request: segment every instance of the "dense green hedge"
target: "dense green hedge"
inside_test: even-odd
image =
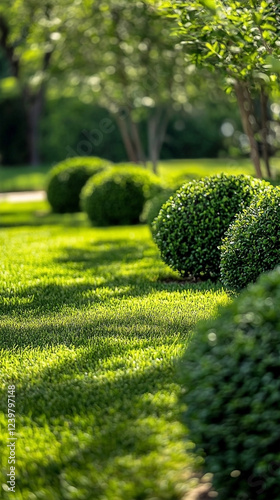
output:
[[[184,276],[192,276],[198,278],[219,278],[220,252],[219,247],[224,234],[236,213],[249,204],[254,196],[266,188],[270,184],[244,175],[237,176],[222,174],[187,183],[163,206],[153,224],[153,229],[155,240],[160,250],[163,260],[171,267],[178,271]]]
[[[83,189],[81,194],[82,204],[90,219],[93,224],[99,226],[134,224],[139,222],[139,218],[142,212],[145,201],[162,190],[161,183],[159,178],[145,169],[138,166],[125,166],[120,165],[101,173],[89,180]]]
[[[100,158],[92,157],[74,157],[65,160],[56,165],[50,172],[47,187],[47,198],[54,212],[59,213],[72,212],[76,212],[80,210],[80,193],[82,188],[90,177],[98,173],[102,170],[110,165],[108,161]]]
[[[205,458],[204,470],[213,474],[213,484],[219,495],[219,500],[265,500],[279,498],[280,470],[280,441],[279,432],[280,410],[280,307],[280,267],[276,271],[261,276],[257,283],[251,286],[233,302],[221,311],[217,318],[201,324],[197,329],[180,365],[181,374],[184,391],[182,398],[187,407],[184,417],[189,433],[189,437],[196,445],[197,452]]]
[[[225,238],[221,247],[221,277],[223,284],[233,289],[240,289],[246,286],[249,282],[254,282],[261,273],[265,271],[272,270],[276,265],[280,264],[280,188],[272,188],[260,199],[255,201],[245,210],[237,216],[235,220],[226,233]]]

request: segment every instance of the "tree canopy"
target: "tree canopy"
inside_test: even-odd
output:
[[[261,95],[262,106],[262,142],[266,148],[265,112],[267,104],[267,96],[278,84],[280,45],[279,39],[280,27],[280,7],[272,0],[247,0],[243,1],[227,0],[206,1],[193,0],[186,2],[173,0],[156,3],[164,13],[177,21],[177,26],[174,30],[184,46],[187,59],[198,66],[203,66],[214,72],[218,72],[224,77],[224,84],[227,92],[234,91],[237,97],[245,132],[249,136],[253,161],[255,165],[257,176],[261,175],[257,146],[254,136],[257,121],[254,115],[253,105],[252,101],[256,95]]]

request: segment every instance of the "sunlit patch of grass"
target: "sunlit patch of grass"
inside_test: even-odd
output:
[[[50,225],[71,226],[82,226],[80,225],[88,226],[90,225],[86,214],[81,212],[72,214],[58,214],[52,213],[50,205],[47,201],[32,201],[16,203],[6,202],[0,203],[0,227],[15,227],[27,225],[34,226]]]
[[[61,216],[60,224],[37,227],[3,228],[0,233],[1,257],[1,276],[0,299],[1,320],[0,331],[1,433],[0,442],[2,498],[7,500],[12,494],[6,490],[8,466],[7,387],[13,382],[16,387],[16,427],[17,431],[16,456],[16,500],[42,499],[117,500],[153,499],[180,500],[193,483],[192,476],[196,460],[191,453],[191,445],[183,441],[185,431],[180,422],[181,407],[176,403],[180,388],[177,382],[176,360],[184,350],[196,321],[212,314],[218,304],[229,302],[228,296],[219,285],[182,283],[161,261],[146,226],[95,229],[81,225],[70,227]]]
[[[45,189],[46,180],[46,176],[51,166],[30,167],[32,166],[6,167],[0,166],[0,192],[19,191],[40,190]]]
[[[241,174],[254,175],[254,171],[253,166],[250,160],[246,159],[192,159],[187,160],[170,160],[160,163],[159,170],[159,174],[169,186],[177,186],[191,180],[213,175],[221,173],[225,173],[237,175]]]

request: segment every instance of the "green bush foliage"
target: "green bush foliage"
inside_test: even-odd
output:
[[[149,171],[138,166],[129,166],[119,165],[103,172],[90,179],[84,187],[81,196],[83,209],[85,210],[93,224],[98,226],[121,225],[135,224],[139,222],[139,218],[142,212],[145,201],[153,196],[162,190],[160,179]]]
[[[265,195],[254,202],[245,210],[238,215],[227,231],[221,247],[221,277],[223,284],[230,288],[238,290],[244,287],[250,282],[254,282],[261,273],[272,269],[280,264],[280,249],[279,245],[280,235],[280,188],[271,188]]]
[[[154,220],[158,215],[160,210],[163,205],[170,197],[173,193],[174,191],[171,189],[163,189],[163,191],[156,195],[156,196],[149,200],[145,203],[143,211],[141,215],[141,222],[147,223],[150,227],[152,230],[152,223]]]
[[[237,176],[222,174],[187,183],[163,206],[153,224],[153,229],[155,240],[160,250],[162,258],[169,266],[178,271],[183,276],[192,276],[196,278],[213,279],[219,278],[220,252],[219,247],[225,232],[237,212],[249,204],[254,196],[266,188],[268,183],[242,175]]]
[[[80,193],[82,188],[90,177],[98,173],[102,170],[110,165],[109,161],[95,157],[73,157],[65,160],[56,165],[50,172],[47,185],[47,198],[54,212],[59,213],[76,212],[80,210]]]
[[[279,340],[280,324],[280,267],[275,270],[262,276],[229,305],[225,307],[217,318],[200,324],[197,329],[180,365],[184,392],[182,397],[187,407],[184,417],[189,433],[190,439],[195,443],[198,454],[205,458],[204,470],[213,474],[213,485],[219,494],[218,498],[222,500],[265,500],[279,497],[280,463],[279,430],[280,408],[280,344]]]

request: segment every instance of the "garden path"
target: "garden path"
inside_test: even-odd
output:
[[[0,202],[12,202],[16,203],[34,201],[42,201],[46,199],[46,195],[45,191],[26,191],[24,192],[14,192],[0,193]]]

